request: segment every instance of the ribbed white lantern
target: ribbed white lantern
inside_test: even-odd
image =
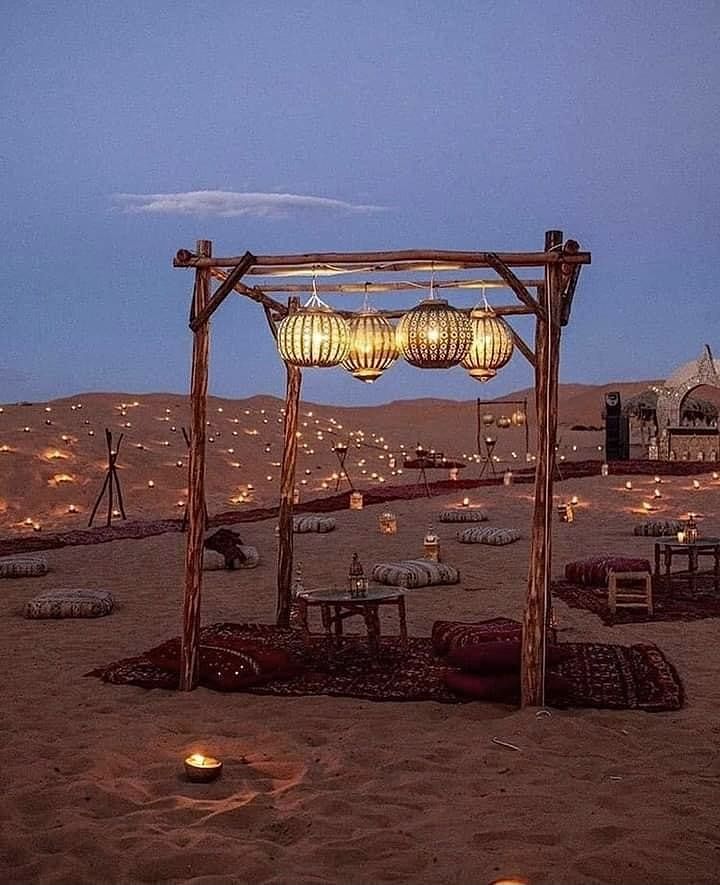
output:
[[[504,366],[512,356],[514,345],[511,331],[506,322],[489,308],[476,308],[470,315],[473,336],[471,345],[461,365],[468,370],[470,376],[480,381],[488,381],[496,375],[498,369]]]
[[[348,323],[350,341],[348,355],[342,364],[355,378],[366,383],[373,383],[390,366],[397,360],[399,354],[396,342],[395,330],[388,320],[375,311],[365,310],[350,319]]]
[[[416,367],[426,369],[449,368],[458,364],[467,353],[472,341],[472,328],[467,315],[448,304],[447,300],[430,298],[422,302],[403,316],[398,325],[396,337],[400,353],[407,362]]]
[[[284,318],[279,324],[277,332],[277,345],[281,356],[287,363],[302,367],[329,367],[337,365],[346,358],[350,345],[350,337],[348,325],[344,318],[314,295],[309,300],[307,304]]]

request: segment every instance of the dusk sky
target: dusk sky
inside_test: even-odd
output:
[[[539,250],[546,229],[559,228],[593,253],[593,264],[583,270],[563,346],[561,381],[590,383],[663,377],[718,342],[720,259],[720,4],[713,2],[446,0],[219,2],[65,2],[3,3],[0,150],[3,311],[0,326],[0,401],[43,399],[92,390],[138,392],[187,390],[191,344],[187,320],[193,273],[171,268],[174,252],[207,237],[218,254],[417,248]],[[303,392],[306,399],[363,404],[417,396],[494,397],[533,383],[527,363],[518,353],[495,381],[481,387],[461,370],[428,372],[397,365],[373,386],[361,385],[341,369],[306,371]],[[284,392],[284,373],[259,307],[234,297],[220,309],[212,326],[211,391],[225,397]],[[412,305],[411,298],[375,298],[377,307]],[[513,303],[513,297],[488,292],[490,303]],[[453,302],[468,307],[477,300],[467,293]],[[527,338],[533,337],[527,321],[516,326]]]

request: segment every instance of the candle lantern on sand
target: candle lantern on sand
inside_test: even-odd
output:
[[[379,526],[381,534],[396,534],[397,530],[397,517],[393,512],[387,511],[380,514],[379,521]]]
[[[440,549],[439,538],[432,526],[429,526],[428,530],[424,538],[424,558],[431,561],[440,562]]]
[[[354,551],[348,575],[348,583],[350,596],[354,598],[361,598],[367,596],[368,584],[368,580],[366,576],[362,565],[359,560],[357,552]]]
[[[222,761],[215,758],[196,753],[186,758],[184,763],[186,776],[189,781],[205,783],[212,781],[219,777],[222,771],[223,765]]]
[[[503,473],[503,485],[508,486],[513,483],[513,475],[512,470],[508,469]]]
[[[363,494],[358,491],[353,491],[350,495],[350,510],[363,510]]]
[[[609,475],[609,465],[606,463],[602,463],[601,466],[601,476],[606,477]]]

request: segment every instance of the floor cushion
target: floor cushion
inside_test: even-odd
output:
[[[455,568],[446,564],[423,559],[385,563],[378,563],[373,566],[371,580],[377,583],[409,589],[435,585],[457,584],[460,580],[460,572]]]
[[[312,532],[325,533],[335,530],[336,523],[334,518],[314,515],[295,517],[293,520],[293,531],[297,533],[307,533]]]
[[[46,574],[48,570],[48,563],[44,556],[24,555],[22,556],[5,557],[0,559],[0,578],[15,578],[41,576]]]
[[[520,673],[522,647],[520,639],[505,641],[494,641],[471,645],[463,645],[450,648],[447,658],[448,663],[466,672],[487,675],[506,673]],[[551,668],[567,658],[567,654],[562,645],[548,644],[546,650],[546,666]]]
[[[451,691],[466,698],[507,703],[518,703],[520,699],[520,673],[510,673],[491,675],[481,675],[454,670],[448,670],[444,675],[444,682]],[[562,699],[568,696],[572,687],[570,680],[556,674],[547,673],[545,680],[545,692],[548,698]]]
[[[673,519],[656,519],[643,521],[635,525],[633,532],[635,536],[674,536],[685,527],[681,521]]]
[[[456,509],[450,509],[441,511],[438,515],[438,521],[443,523],[462,522],[481,522],[489,520],[487,512],[479,508],[458,508]]]
[[[25,617],[32,619],[63,618],[93,618],[107,616],[113,611],[114,601],[112,593],[106,590],[64,588],[49,591],[41,594],[28,602],[25,607]]]
[[[510,528],[476,527],[478,528],[467,528],[458,534],[458,540],[462,543],[480,543],[492,545],[506,545],[514,542],[520,539],[521,534],[518,529]]]
[[[238,555],[228,561],[225,555],[214,550],[205,548],[203,552],[203,570],[209,570],[236,569],[248,569],[255,568],[261,559],[258,551],[255,547],[248,545],[238,545],[237,550],[243,555],[242,560]]]
[[[465,622],[438,620],[434,622],[431,633],[433,650],[436,654],[442,656],[447,654],[451,649],[471,645],[502,640],[507,641],[519,641],[522,633],[522,627],[520,622],[501,617],[479,622]]]
[[[599,556],[572,562],[565,564],[565,578],[568,582],[584,586],[592,586],[596,587],[607,586],[609,571],[622,572],[645,572],[652,573],[652,568],[648,559],[616,556]]]
[[[202,685],[220,691],[235,691],[265,683],[274,679],[285,678],[297,672],[297,668],[287,652],[241,639],[213,639],[199,642],[199,680]],[[175,674],[180,674],[180,640],[176,638],[168,641],[149,651],[146,656],[154,665]]]

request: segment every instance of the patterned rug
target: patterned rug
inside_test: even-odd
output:
[[[270,625],[221,623],[202,628],[202,640],[243,639],[288,651],[301,665],[301,673],[283,681],[272,682],[245,690],[255,694],[288,696],[327,695],[382,701],[433,701],[445,703],[461,703],[466,701],[446,689],[442,677],[447,665],[433,653],[430,637],[410,637],[407,655],[402,653],[396,641],[384,639],[380,661],[371,658],[364,638],[347,636],[339,649],[333,648],[324,637],[315,637],[307,649],[299,632]],[[569,682],[564,697],[548,698],[548,704],[559,707],[585,707],[655,711],[677,710],[683,706],[683,687],[675,670],[656,646],[643,644],[630,646],[588,643],[565,644],[571,655],[555,670]],[[177,689],[177,676],[156,667],[142,654],[87,673],[112,684],[127,684],[150,688]]]
[[[617,624],[640,623],[656,621],[688,621],[720,617],[720,595],[715,592],[711,576],[699,574],[697,580],[697,588],[692,594],[686,589],[674,589],[672,597],[664,589],[655,587],[653,591],[653,615],[648,614],[647,609],[633,608],[619,608],[614,615],[609,610],[607,600],[608,592],[606,587],[583,587],[564,581],[553,582],[552,593],[571,607],[587,610],[599,616],[603,623],[610,626]]]

